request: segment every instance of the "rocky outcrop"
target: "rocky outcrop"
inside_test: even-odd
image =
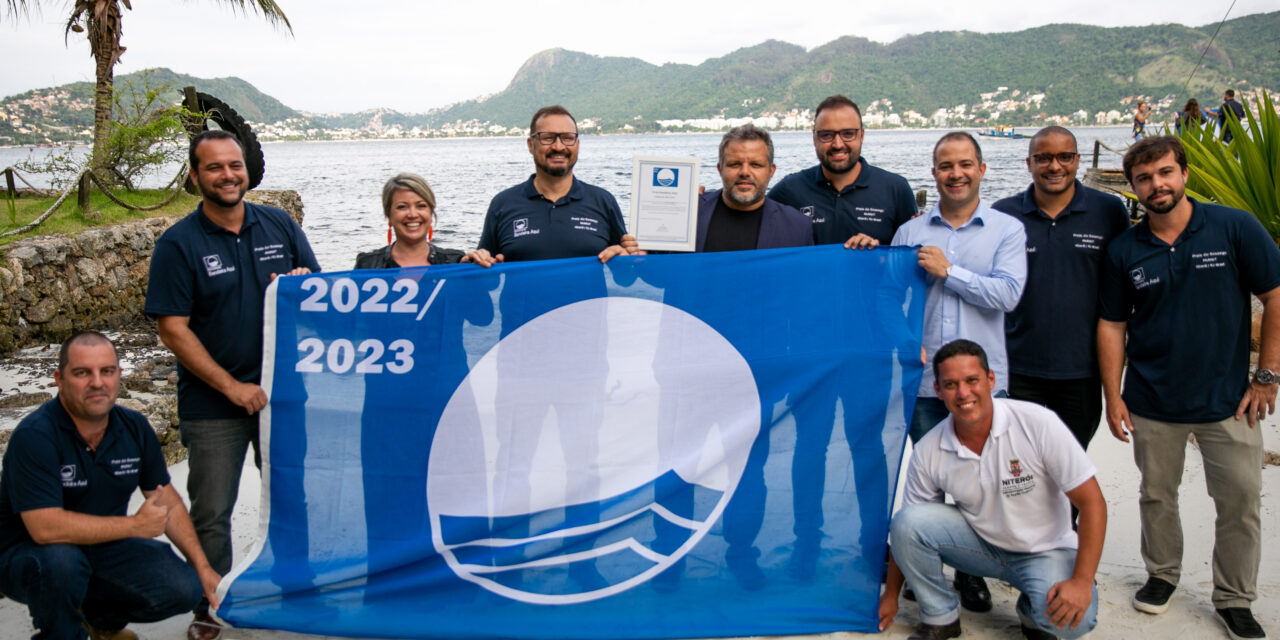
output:
[[[58,342],[78,328],[117,328],[142,316],[152,251],[158,236],[179,218],[146,219],[104,228],[89,229],[73,237],[59,234],[20,240],[3,248],[0,260],[0,355],[31,344]],[[295,191],[250,192],[248,200],[286,209],[300,224],[303,216],[301,199]]]

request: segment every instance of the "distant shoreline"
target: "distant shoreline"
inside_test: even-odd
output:
[[[443,136],[421,137],[382,137],[315,140],[300,139],[284,140],[258,140],[263,145],[271,145],[285,143],[320,143],[438,141],[451,140],[493,140],[510,139],[523,140],[524,136],[512,136],[494,135],[472,136],[468,135],[449,137]],[[725,131],[647,131],[645,132],[619,132],[583,133],[587,136],[614,137],[629,136],[665,136],[720,135]],[[930,132],[953,131],[980,131],[985,127],[879,127],[866,129],[870,132],[891,132],[911,131]],[[9,149],[68,149],[92,146],[90,142],[54,143],[50,145],[0,145],[0,150]],[[1073,130],[1113,129],[1126,129],[1131,126],[1127,124],[1115,124],[1111,125],[1073,125],[1066,127]],[[778,129],[769,131],[773,134],[800,133],[808,133],[810,129]],[[1014,128],[1034,131],[1049,125],[1014,126]]]

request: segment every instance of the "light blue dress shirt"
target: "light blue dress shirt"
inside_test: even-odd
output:
[[[934,246],[943,250],[948,261],[953,265],[948,276],[940,279],[929,274],[922,341],[927,360],[919,392],[920,397],[936,397],[932,367],[933,356],[945,343],[962,338],[976,342],[987,352],[990,369],[997,375],[994,391],[1008,390],[1008,359],[1005,338],[1005,314],[1017,306],[1027,277],[1025,229],[1019,221],[980,202],[971,218],[957,229],[944,220],[937,204],[926,214],[910,220],[898,229],[891,244],[910,246]]]

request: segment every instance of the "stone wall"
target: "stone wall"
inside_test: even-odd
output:
[[[158,236],[179,218],[173,217],[140,220],[110,227],[87,230],[73,237],[60,234],[36,237],[15,242],[0,249],[0,355],[33,344],[60,342],[74,330],[82,328],[119,328],[142,317],[151,255]],[[247,200],[284,208],[301,224],[303,214],[301,198],[294,191],[263,191],[249,193]]]

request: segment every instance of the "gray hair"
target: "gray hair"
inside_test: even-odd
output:
[[[724,135],[719,146],[718,162],[723,164],[725,156],[725,150],[730,142],[742,142],[754,140],[760,140],[765,142],[768,152],[768,161],[770,165],[774,165],[774,146],[770,134],[765,130],[759,128],[750,122],[732,129]]]
[[[389,218],[393,194],[399,190],[408,190],[423,198],[431,209],[433,223],[436,218],[436,199],[432,190],[425,179],[415,173],[400,173],[388,180],[385,184],[382,191],[382,203],[385,217]]]

